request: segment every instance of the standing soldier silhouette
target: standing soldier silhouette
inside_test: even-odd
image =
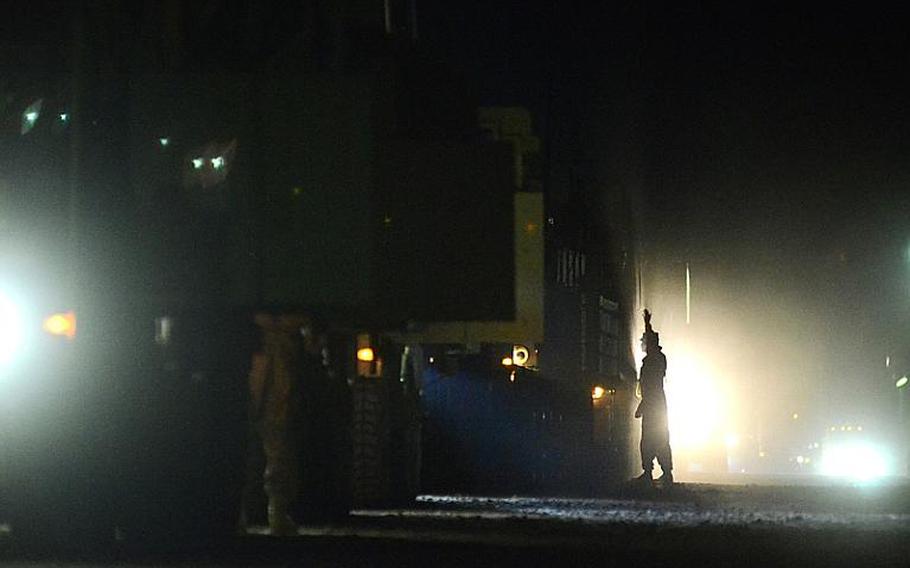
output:
[[[666,358],[659,344],[659,334],[654,331],[651,325],[651,312],[644,310],[645,331],[641,341],[646,355],[643,360],[639,377],[642,399],[635,413],[635,418],[642,418],[642,431],[640,447],[643,472],[635,481],[650,484],[654,481],[652,477],[653,462],[656,458],[663,472],[659,482],[668,486],[673,483],[672,464],[672,456],[669,439],[667,404],[664,389],[664,380],[667,365]]]

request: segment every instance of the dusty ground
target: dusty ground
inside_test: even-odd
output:
[[[277,539],[257,534],[231,539],[205,549],[166,556],[117,550],[82,558],[79,565],[296,566],[600,566],[682,565],[737,566],[747,565],[852,566],[910,566],[910,487],[900,484],[878,487],[831,486],[811,487],[684,485],[667,491],[622,490],[607,499],[451,496],[423,496],[406,509],[357,510],[345,521],[302,527],[298,537]],[[72,565],[78,558],[19,554],[14,546],[6,548],[6,565]]]

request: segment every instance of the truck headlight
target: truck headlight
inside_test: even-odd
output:
[[[23,331],[19,308],[13,300],[4,293],[0,292],[0,364],[6,363],[10,361],[22,342]]]

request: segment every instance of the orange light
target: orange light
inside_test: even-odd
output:
[[[76,316],[74,312],[71,311],[63,313],[56,313],[49,316],[44,320],[43,327],[44,331],[52,335],[61,336],[71,339],[75,337],[77,329],[76,322]]]
[[[367,362],[371,362],[375,360],[375,355],[373,349],[368,347],[358,349],[357,353],[357,357],[358,361]]]
[[[606,390],[601,386],[595,386],[592,390],[592,400],[599,400],[604,398],[606,394]]]

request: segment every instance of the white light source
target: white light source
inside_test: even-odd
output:
[[[876,447],[865,443],[851,443],[853,444],[836,445],[825,449],[820,468],[823,475],[841,477],[859,481],[870,481],[888,475],[888,461],[884,453]]]
[[[202,168],[203,167],[205,162],[203,158],[193,158],[192,162],[194,169],[198,170]]]
[[[159,142],[160,146],[165,147],[166,147],[170,144],[170,140],[166,137],[161,137],[163,138],[159,138]],[[195,165],[195,160],[194,163]]]
[[[8,362],[12,357],[20,345],[22,340],[22,326],[18,307],[9,297],[0,292],[0,364]]]
[[[22,114],[21,126],[20,133],[23,135],[27,134],[36,124],[40,117],[41,110],[43,105],[43,99],[37,99],[24,110]]]
[[[897,380],[895,384],[896,388],[901,388],[907,385],[910,380],[907,376],[903,376]]]
[[[214,169],[217,170],[223,169],[225,165],[225,159],[221,156],[219,156],[211,159],[211,164]]]
[[[530,355],[528,348],[522,345],[514,345],[512,351],[512,358],[515,365],[522,366],[526,365],[529,361]]]
[[[672,370],[668,372],[665,389],[668,402],[669,425],[673,438],[674,449],[678,448],[684,452],[705,447],[712,439],[721,440],[724,432],[720,430],[725,423],[723,412],[722,395],[717,386],[714,374],[697,356],[685,349],[681,349],[676,352]]]

